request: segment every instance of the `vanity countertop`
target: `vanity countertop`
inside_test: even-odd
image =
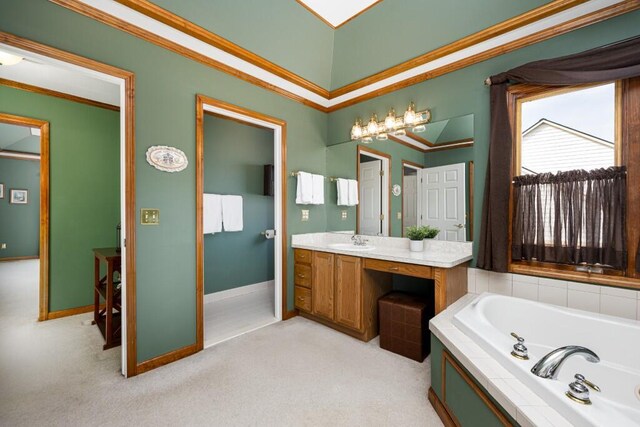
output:
[[[325,232],[327,233],[313,233],[292,235],[292,247],[302,249],[334,253],[364,258],[376,259],[404,263],[444,268],[451,268],[468,261],[472,259],[472,242],[452,242],[433,240],[425,242],[425,250],[421,252],[410,252],[409,247],[409,239],[403,238],[368,236],[363,236],[374,249],[362,251],[330,247],[329,245],[340,243],[352,244],[351,234]]]

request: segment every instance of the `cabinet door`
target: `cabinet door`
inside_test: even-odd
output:
[[[313,277],[312,282],[312,314],[331,320],[334,320],[334,255],[329,253],[313,251],[312,273]]]
[[[362,330],[362,315],[363,293],[361,270],[362,266],[361,262],[361,258],[348,256],[336,255],[336,262],[335,287],[336,296],[335,307],[335,321],[344,326],[357,330]]]

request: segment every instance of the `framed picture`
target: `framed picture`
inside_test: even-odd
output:
[[[13,204],[27,204],[28,202],[28,190],[18,189],[11,189],[10,194],[10,203]]]
[[[0,199],[3,199],[4,197],[4,184],[0,183]]]

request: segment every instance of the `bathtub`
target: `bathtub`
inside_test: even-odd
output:
[[[519,380],[574,425],[605,426],[640,426],[640,322],[561,307],[506,296],[484,293],[458,312],[453,318],[453,324],[468,336]],[[591,363],[580,356],[575,355],[567,359],[560,369],[557,380],[539,378],[530,372],[533,365],[551,350],[568,345],[580,345],[593,350],[601,359],[600,363]],[[601,393],[591,391],[592,405],[582,405],[571,400],[564,395],[576,372],[580,373],[601,388]],[[510,355],[515,339],[509,335],[512,331],[525,338],[529,352],[529,360],[519,360]]]

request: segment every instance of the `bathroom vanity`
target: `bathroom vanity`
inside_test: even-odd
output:
[[[433,282],[425,282],[425,286],[434,286],[436,315],[467,292],[467,263],[471,258],[471,242],[429,241],[424,252],[409,252],[407,239],[369,236],[365,246],[354,246],[350,235],[338,233],[315,233],[292,236],[292,245],[294,249],[294,289],[295,306],[302,316],[309,318],[366,342],[378,335],[378,315],[377,300],[392,289],[392,275],[397,274],[433,280]]]

